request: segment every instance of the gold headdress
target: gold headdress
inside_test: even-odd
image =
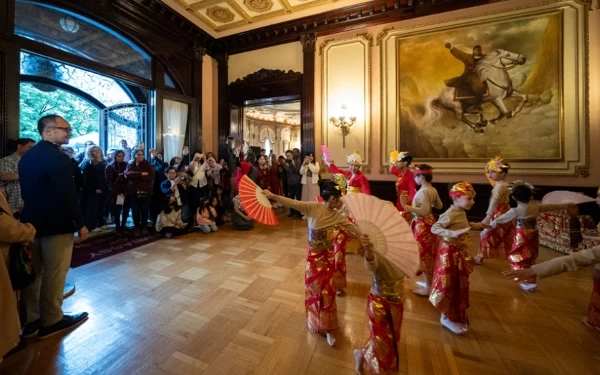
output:
[[[410,155],[409,151],[399,151],[395,150],[391,152],[390,153],[390,161],[391,163],[395,163],[401,161],[403,161],[407,156],[411,156]]]
[[[509,192],[512,193],[512,190],[517,186],[525,186],[529,188],[529,189],[533,191],[535,188],[533,185],[523,180],[516,180],[509,184]]]
[[[347,192],[348,183],[347,179],[344,175],[340,173],[337,173],[332,175],[331,179],[335,184],[335,188],[340,191],[342,195],[345,195]]]
[[[494,157],[496,158],[490,160],[487,164],[484,171],[489,172],[487,171],[502,172],[504,168],[505,169],[509,169],[511,167],[507,164],[505,164],[503,159],[498,156]]]
[[[461,181],[453,185],[449,192],[450,197],[454,198],[455,197],[459,197],[465,195],[474,195],[476,194],[474,189],[471,183],[466,181]]]
[[[362,158],[359,152],[360,151],[354,151],[352,154],[347,156],[347,160],[348,164],[355,164],[353,165],[361,166],[362,164]]]

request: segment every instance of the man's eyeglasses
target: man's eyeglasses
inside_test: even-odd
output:
[[[54,126],[50,126],[49,129],[59,129],[65,131],[67,133],[72,133],[73,129],[70,127],[62,127]]]

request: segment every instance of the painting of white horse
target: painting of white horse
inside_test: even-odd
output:
[[[534,160],[553,160],[561,157],[561,80],[560,76],[561,56],[561,37],[560,16],[551,14],[481,25],[477,25],[402,38],[397,41],[398,71],[398,106],[401,149],[410,150],[416,159],[473,159],[478,158],[485,159],[500,155],[507,159]]]

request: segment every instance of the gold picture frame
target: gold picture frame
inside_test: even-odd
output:
[[[555,176],[589,176],[589,117],[588,2],[573,0],[559,0],[401,29],[385,29],[377,36],[381,63],[381,116],[380,173],[386,173],[389,154],[392,150],[410,150],[416,162],[426,162],[436,167],[436,173],[451,174],[480,174],[483,163],[499,154],[511,163],[511,174]],[[483,106],[472,105],[477,97],[484,102]],[[476,47],[480,47],[484,58],[478,59]],[[526,102],[520,94],[527,96]]]

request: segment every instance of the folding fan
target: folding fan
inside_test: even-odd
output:
[[[395,150],[391,152],[390,153],[390,161],[391,163],[395,163],[397,160],[398,154],[399,156],[399,151]]]
[[[321,148],[323,156],[323,160],[328,161],[330,161],[330,152],[327,146],[325,145],[321,145]]]
[[[418,248],[412,232],[406,221],[394,205],[370,195],[362,194],[349,194],[341,198],[350,212],[356,225],[360,228],[363,234],[367,234],[374,246],[374,251],[383,256],[409,276],[416,274],[419,267],[419,261]]]
[[[592,198],[580,193],[568,191],[554,191],[547,194],[543,197],[542,202],[544,204],[572,203],[579,204],[591,202],[595,202],[596,198]]]
[[[316,196],[316,202],[321,203],[325,202],[324,201],[322,197],[320,196]]]
[[[240,181],[238,188],[240,200],[244,211],[253,219],[265,225],[278,225],[279,221],[275,212],[272,207],[271,203],[267,197],[262,193],[262,189],[258,186],[245,174]]]

